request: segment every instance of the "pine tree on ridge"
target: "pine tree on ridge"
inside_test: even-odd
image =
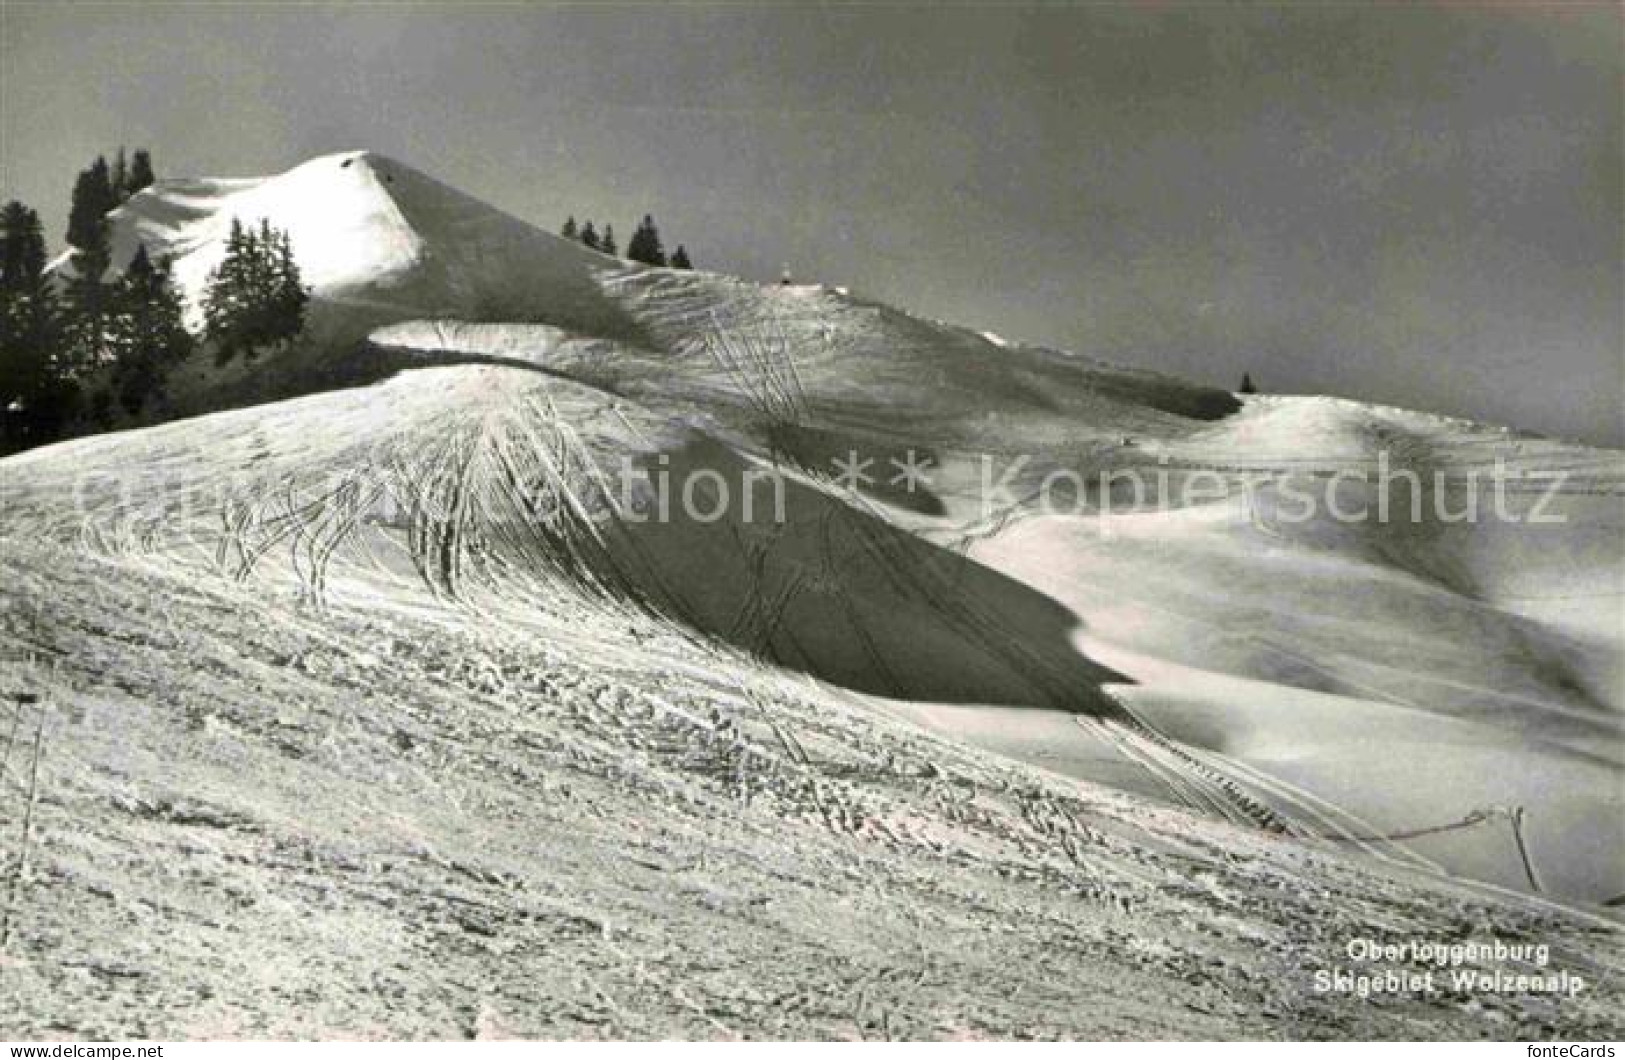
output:
[[[656,227],[651,215],[646,214],[642,220],[627,246],[627,257],[632,260],[658,267],[667,266],[667,259]]]
[[[133,195],[152,185],[156,179],[149,150],[138,147],[133,154],[129,172],[127,190],[129,195]]]
[[[121,204],[128,198],[127,187],[129,181],[128,168],[125,149],[121,144],[116,154],[109,178],[109,182],[114,201]]]

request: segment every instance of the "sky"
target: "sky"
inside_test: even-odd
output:
[[[613,223],[622,243],[646,211],[704,267],[774,281],[786,265],[798,280],[834,283],[923,315],[1233,388],[1247,371],[1264,391],[1329,393],[1486,419],[1594,443],[1625,446],[1625,106],[1621,8],[1615,4],[1462,6],[1350,4],[789,5],[715,4],[33,4],[0,2],[0,195],[38,207],[58,247],[75,172],[120,144],[150,147],[160,176],[250,176],[279,172],[317,154],[364,147],[386,154],[551,230],[568,215]]]

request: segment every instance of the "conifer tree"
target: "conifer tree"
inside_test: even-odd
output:
[[[575,219],[572,214],[567,219],[562,228],[560,233],[563,238],[574,240],[578,238],[579,234]]]
[[[167,258],[154,265],[143,246],[139,247],[119,283],[114,299],[115,309],[112,331],[115,353],[114,382],[121,406],[132,415],[139,412],[149,398],[162,393],[164,375],[168,366],[187,357],[194,343],[183,322],[184,311],[180,295],[174,287]]]
[[[64,293],[62,371],[70,377],[106,364],[111,356],[109,324],[113,308],[111,288],[103,281],[109,265],[109,256],[104,233],[91,247],[76,250],[71,259],[71,274],[67,280]]]
[[[103,157],[99,155],[91,167],[92,183],[95,194],[95,200],[100,209],[100,217],[105,221],[105,215],[120,204],[119,192],[113,183],[110,169]]]
[[[118,198],[105,157],[98,156],[91,166],[79,173],[73,191],[67,237],[72,253],[70,274],[66,283],[59,372],[68,378],[106,363],[110,355],[108,321],[112,307],[110,292],[102,281],[110,263],[107,213],[118,206]]]
[[[590,219],[588,219],[581,230],[580,239],[583,244],[588,247],[594,249],[600,249],[600,242],[599,237]]]
[[[122,144],[117,151],[110,175],[109,181],[113,199],[120,204],[128,198],[128,190],[129,174],[125,150]]]
[[[52,440],[70,412],[78,388],[61,374],[57,305],[54,289],[45,274],[45,240],[37,212],[14,200],[0,209],[0,451],[18,449]]]
[[[246,315],[246,346],[249,357],[254,356],[261,347],[273,344],[277,336],[280,285],[275,270],[276,258],[275,235],[267,219],[262,219],[260,225],[250,238],[247,262],[249,305]]]
[[[661,268],[668,263],[658,232],[651,215],[645,215],[627,246],[627,258]]]
[[[618,256],[618,249],[614,237],[612,225],[606,223],[598,248],[604,253],[613,256]]]
[[[154,184],[155,176],[149,151],[143,148],[138,148],[134,151],[129,172],[127,186],[128,194],[132,195]]]
[[[628,242],[626,255],[628,259],[639,262],[646,263],[647,231],[645,222],[640,222]]]
[[[204,300],[205,338],[214,345],[217,365],[228,363],[244,346],[244,324],[248,299],[248,264],[250,235],[239,220],[234,217],[226,240],[224,256],[209,278]]]
[[[1257,393],[1256,387],[1251,379],[1250,373],[1244,373],[1239,392],[1245,394],[1253,394]]]
[[[45,262],[45,246],[39,218],[36,212],[19,201],[10,201],[0,211],[0,291],[10,293],[23,291],[42,279]]]
[[[306,311],[309,301],[309,291],[304,285],[292,249],[290,237],[286,231],[275,233],[273,241],[271,272],[272,301],[274,305],[272,334],[275,341],[287,342],[297,337],[303,329]]]
[[[68,229],[66,235],[67,242],[79,250],[94,250],[105,245],[105,215],[118,205],[105,159],[99,156],[90,167],[80,172],[73,189]]]
[[[58,306],[55,291],[45,273],[45,242],[38,213],[15,200],[0,210],[0,387],[17,386],[26,392],[37,386],[58,367]],[[21,394],[0,394],[0,407]]]
[[[670,261],[670,266],[675,269],[682,270],[692,270],[693,266],[684,246],[679,244]]]

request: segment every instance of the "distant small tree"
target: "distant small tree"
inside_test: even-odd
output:
[[[585,223],[580,232],[580,241],[586,246],[593,249],[600,249],[600,240],[592,222],[588,219]]]
[[[574,240],[579,237],[579,233],[575,219],[572,214],[567,219],[561,229],[560,234],[563,238]]]
[[[111,182],[111,174],[105,158],[99,156],[91,166],[79,173],[72,193],[69,221],[66,237],[68,244],[79,250],[92,251],[99,247],[106,247],[105,215],[118,205],[118,196]]]
[[[670,266],[675,269],[682,270],[691,270],[693,266],[684,246],[680,244],[672,255],[670,262]]]
[[[603,253],[613,256],[618,256],[618,249],[611,224],[606,223],[603,233],[600,239],[599,248]]]
[[[659,267],[667,265],[667,259],[658,232],[651,215],[645,215],[642,221],[627,244],[627,257],[632,260]]]
[[[139,148],[134,151],[130,167],[127,186],[128,195],[133,195],[152,185],[156,179],[149,150],[143,148]]]
[[[1239,390],[1240,393],[1247,394],[1255,394],[1257,391],[1249,373],[1244,373]]]
[[[129,182],[129,175],[125,149],[121,144],[117,152],[111,169],[109,178],[114,200],[121,204],[128,196],[127,186]]]

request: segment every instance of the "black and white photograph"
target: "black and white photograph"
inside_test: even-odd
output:
[[[492,1042],[1181,1042],[1513,1042],[1525,1057],[1613,1057],[1625,1030],[1625,10],[1618,2],[365,2],[0,2],[0,1036],[9,1057],[195,1057],[252,1043],[434,1043],[453,1056]]]

